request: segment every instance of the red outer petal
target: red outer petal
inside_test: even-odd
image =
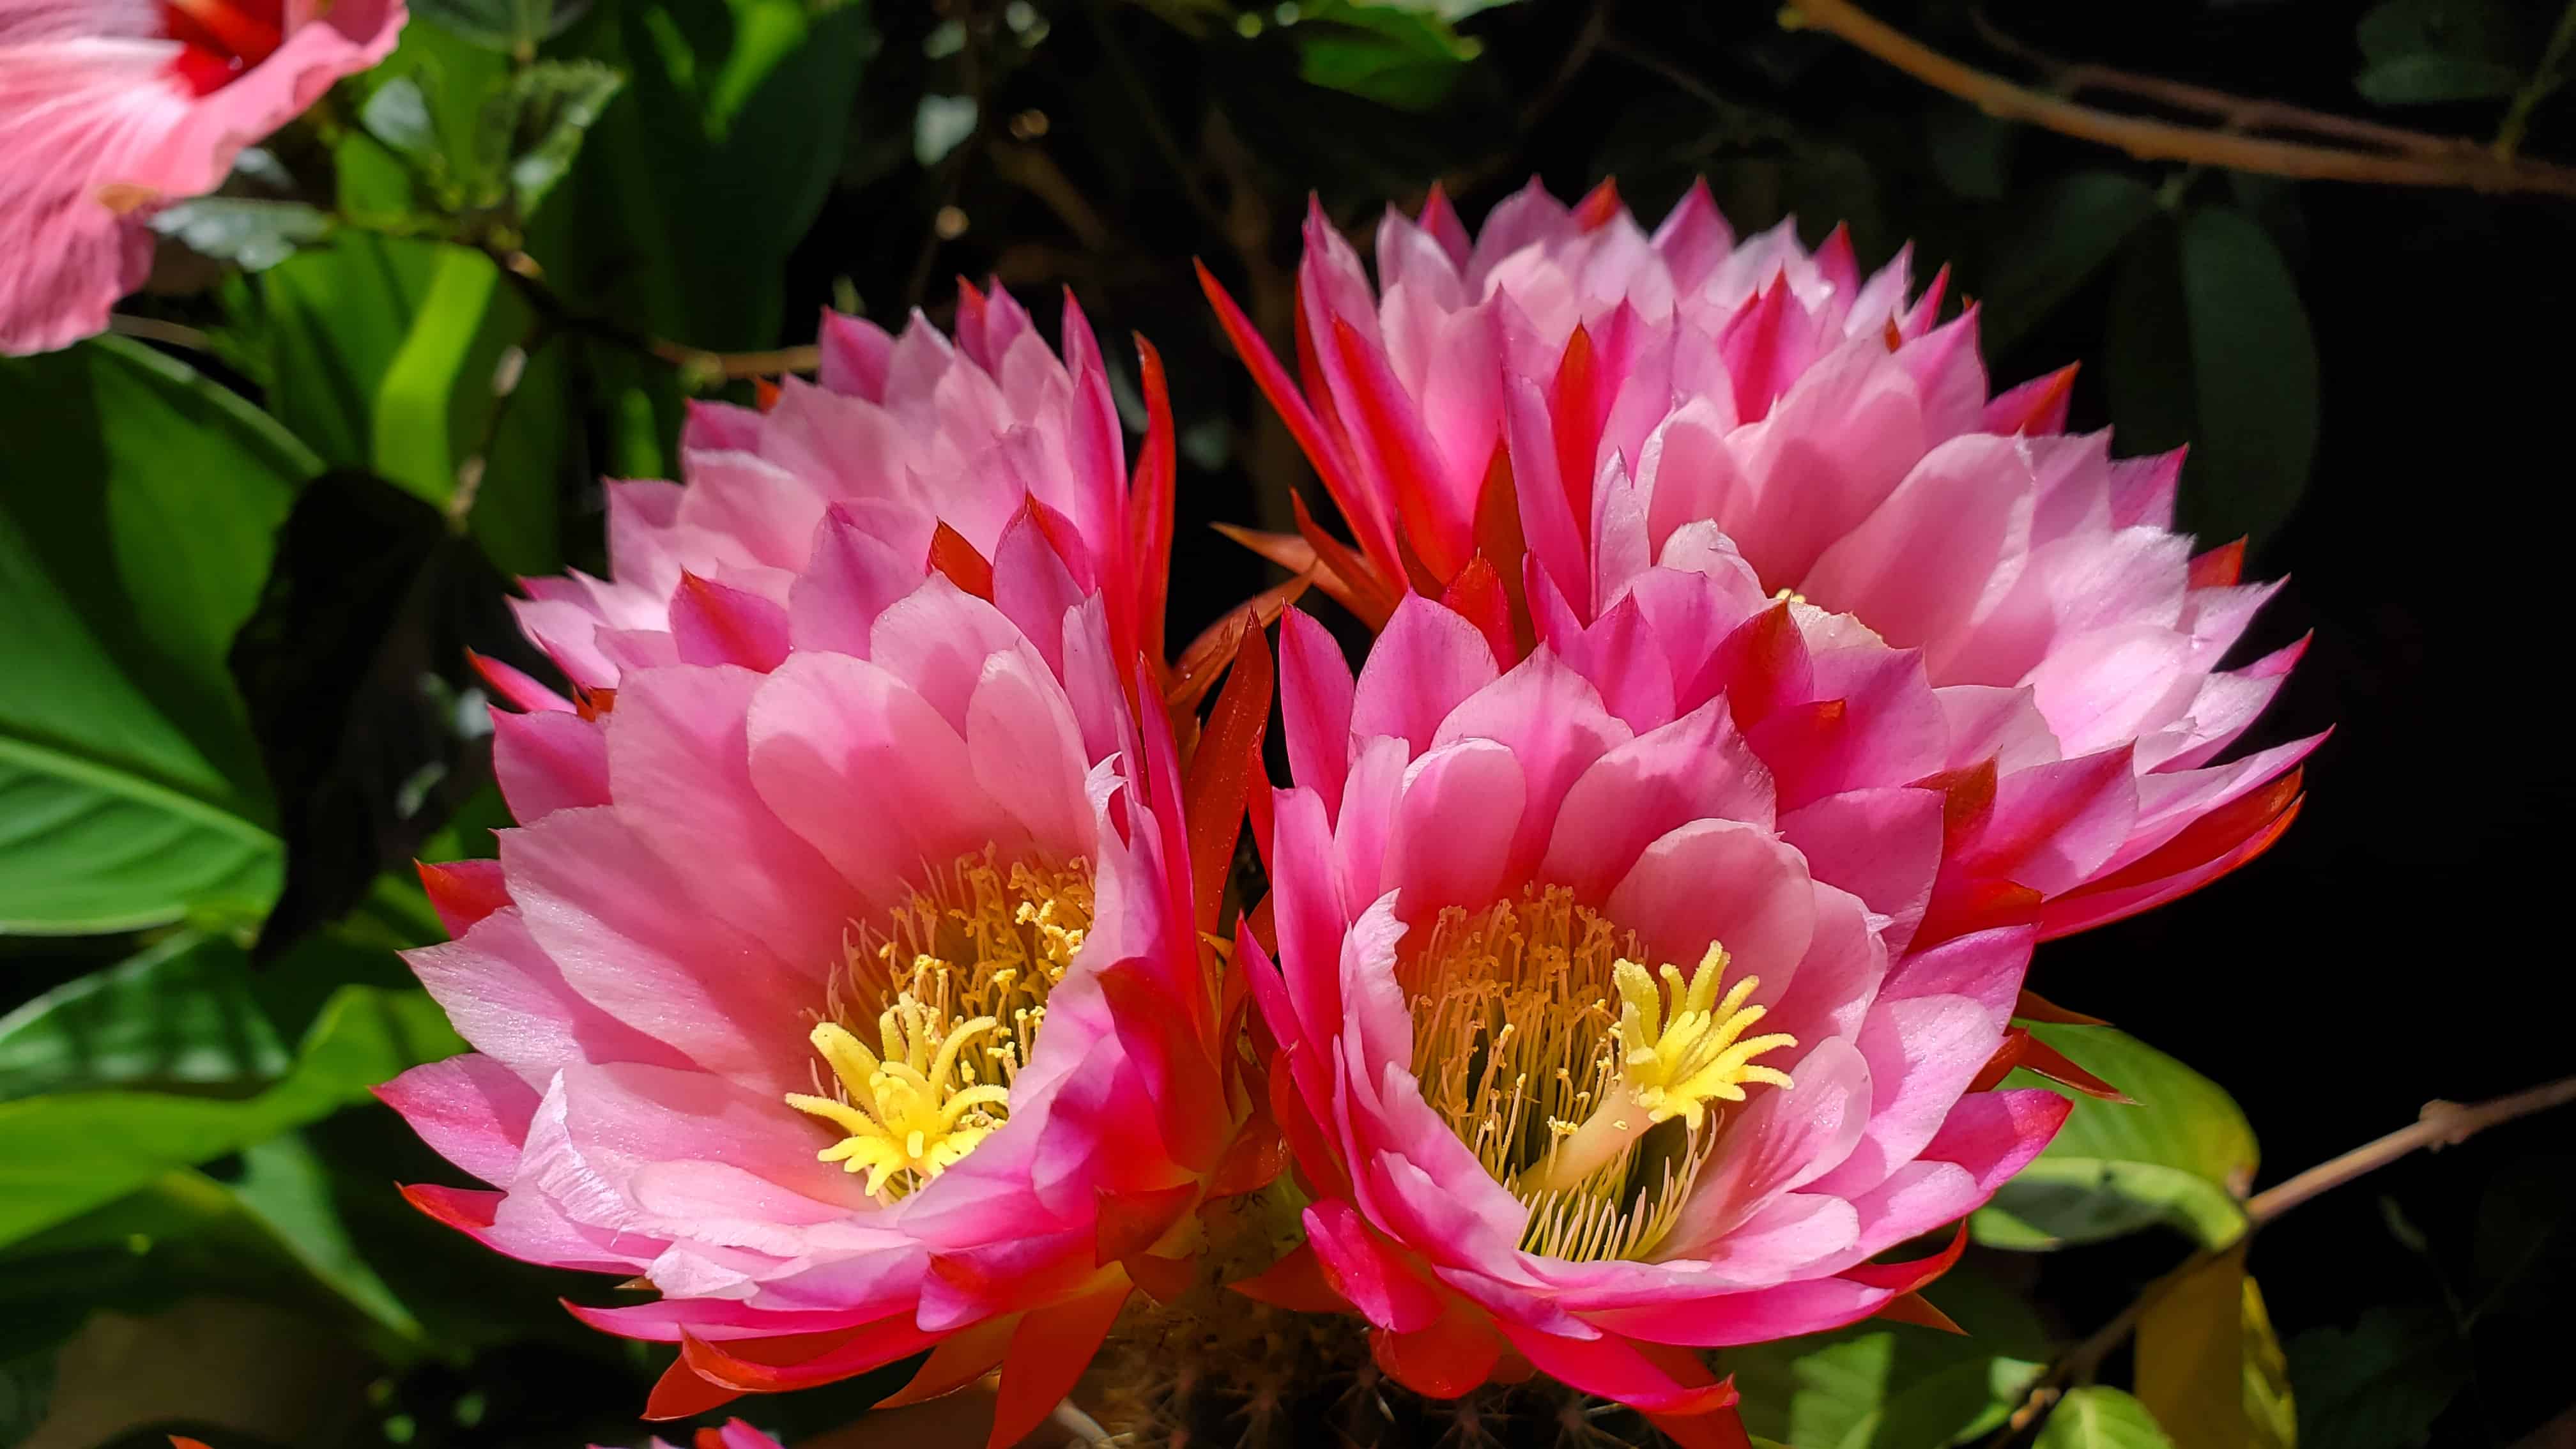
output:
[[[1193,261],[1202,290],[1218,317],[1222,329],[1266,398],[1314,466],[1327,491],[1364,540],[1372,534],[1369,524],[1375,513],[1361,511],[1361,500],[1353,489],[1348,466],[1325,431],[1323,423],[1250,321],[1202,262]],[[1374,557],[1379,549],[1364,543]]]
[[[1301,494],[1292,491],[1290,497],[1297,530],[1326,569],[1336,576],[1352,597],[1340,600],[1374,630],[1383,629],[1403,592],[1378,568],[1324,531],[1312,516]]]
[[[1535,628],[1525,584],[1527,546],[1520,517],[1514,477],[1507,448],[1498,439],[1478,499],[1473,528],[1473,547],[1495,569],[1508,603],[1513,649],[1498,652],[1498,658],[1512,662],[1528,654],[1535,641]]]
[[[945,522],[937,524],[929,549],[928,565],[948,578],[963,591],[989,603],[993,597],[992,565],[972,544]]]
[[[2052,373],[2022,384],[1994,398],[1985,408],[1983,430],[2006,436],[2017,434],[2039,435],[2063,432],[2078,364],[2070,364]]]
[[[461,938],[475,923],[511,904],[506,879],[498,861],[475,859],[444,863],[416,862],[422,885],[450,938]]]
[[[1911,1324],[1965,1337],[1967,1331],[1919,1293],[1908,1292],[1891,1299],[1873,1316],[1896,1322]]]
[[[1229,1285],[1233,1290],[1257,1301],[1292,1311],[1331,1314],[1353,1313],[1354,1306],[1330,1285],[1310,1242],[1303,1242],[1262,1272]]]
[[[1197,1276],[1196,1258],[1175,1259],[1161,1257],[1148,1253],[1125,1259],[1120,1265],[1130,1281],[1158,1303],[1169,1304],[1177,1301],[1194,1286]]]
[[[961,1330],[938,1343],[905,1386],[876,1405],[880,1409],[897,1408],[935,1398],[967,1386],[991,1371],[1001,1360],[1021,1316],[1013,1314],[988,1319]]]
[[[2030,1036],[2020,1055],[2019,1066],[2043,1077],[2100,1099],[2126,1105],[2136,1105],[2135,1101],[2108,1082],[2078,1065],[2054,1048],[2035,1036]]]
[[[1274,662],[1264,633],[1248,619],[1229,674],[1189,764],[1184,789],[1184,817],[1187,821],[1198,931],[1214,932],[1245,815],[1247,794],[1262,771],[1261,748],[1276,685]]]
[[[1751,1449],[1751,1441],[1736,1407],[1732,1402],[1697,1415],[1650,1414],[1646,1416],[1656,1429],[1684,1449]]]
[[[1932,1281],[1953,1266],[1963,1252],[1968,1240],[1966,1222],[1961,1220],[1948,1247],[1931,1257],[1902,1263],[1866,1263],[1845,1270],[1836,1276],[1868,1287],[1890,1289],[1899,1294],[1914,1292]]]
[[[1623,207],[1614,177],[1604,177],[1571,211],[1572,218],[1582,231],[1589,232],[1608,225]]]
[[[1044,1422],[1079,1379],[1106,1335],[1132,1288],[1121,1280],[1090,1294],[1027,1313],[1011,1337],[995,1400],[995,1419],[986,1449],[1007,1449]]]
[[[1194,1182],[1171,1187],[1123,1193],[1097,1192],[1095,1237],[1098,1245],[1097,1263],[1102,1266],[1145,1253],[1179,1221],[1198,1200],[1199,1190]]]
[[[1130,565],[1135,583],[1140,652],[1159,666],[1166,660],[1166,616],[1173,529],[1176,470],[1173,418],[1163,363],[1155,348],[1140,334],[1134,337],[1149,422],[1135,467],[1129,500]]]
[[[1447,1295],[1441,1318],[1430,1327],[1402,1334],[1378,1326],[1370,1331],[1369,1340],[1374,1359],[1392,1378],[1414,1392],[1441,1399],[1460,1397],[1487,1382],[1507,1348],[1483,1311],[1455,1294]]]
[[[747,1392],[773,1392],[816,1386],[859,1374],[932,1346],[944,1335],[923,1332],[909,1309],[857,1328],[714,1343],[684,1332],[681,1342],[682,1360],[698,1376],[721,1387]]]
[[[2021,991],[2013,1013],[2014,1017],[2054,1024],[2091,1026],[2109,1025],[2105,1020],[2068,1009],[2050,1002],[2025,986]]]
[[[1517,657],[1511,607],[1496,569],[1480,551],[1452,577],[1441,599],[1442,604],[1471,621],[1483,634],[1498,659],[1509,660]]]
[[[2241,538],[2206,551],[2191,560],[2186,584],[2192,588],[2231,586],[2240,581],[2247,539]]]
[[[651,1421],[664,1421],[693,1417],[741,1398],[742,1392],[714,1384],[696,1374],[684,1360],[674,1360],[651,1389],[642,1418]]]

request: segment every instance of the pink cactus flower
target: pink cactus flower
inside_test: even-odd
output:
[[[841,330],[825,374],[863,399],[793,388],[771,415],[701,413],[687,457],[692,483],[621,488],[612,581],[567,584],[529,625],[585,691],[580,708],[505,673],[528,712],[496,715],[495,768],[514,817],[495,860],[423,868],[454,943],[411,953],[410,963],[476,1052],[408,1072],[381,1092],[436,1149],[491,1188],[412,1187],[416,1205],[508,1255],[644,1280],[658,1301],[575,1313],[600,1329],[683,1346],[648,1408],[656,1418],[693,1414],[744,1393],[828,1382],[930,1349],[901,1402],[950,1390],[1002,1365],[995,1444],[1010,1443],[1056,1406],[1138,1282],[1164,1292],[1189,1273],[1175,1229],[1208,1196],[1253,1185],[1262,1151],[1228,1154],[1246,1107],[1220,1070],[1235,1026],[1202,955],[1184,787],[1164,711],[1094,579],[1123,577],[1129,507],[1117,431],[1104,415],[1067,493],[1010,503],[978,474],[1048,441],[1017,419],[1087,411],[1098,370],[1011,348],[988,353],[1025,407],[1008,412],[969,340],[962,363],[923,330],[872,354],[856,325]],[[875,398],[922,410],[911,456],[956,468],[958,527],[991,562],[931,568],[925,479],[844,476],[872,452],[813,443],[806,429],[886,419]],[[1243,771],[1237,768],[1208,818],[1239,822]],[[1227,770],[1192,766],[1190,796],[1207,803]],[[1258,745],[1213,728],[1238,766]],[[1267,715],[1266,653],[1256,700],[1233,713]]]
[[[1914,294],[1905,254],[1864,278],[1841,230],[1810,254],[1787,223],[1738,241],[1700,186],[1649,236],[1606,185],[1571,210],[1534,184],[1498,206],[1474,242],[1436,190],[1417,221],[1391,211],[1378,231],[1378,284],[1320,212],[1309,219],[1298,316],[1302,394],[1211,280],[1208,290],[1263,388],[1303,444],[1358,539],[1353,548],[1306,524],[1299,537],[1245,536],[1378,623],[1407,590],[1451,598],[1525,652],[1549,606],[1589,626],[1655,568],[1697,570],[1750,597],[1788,600],[1809,635],[1867,637],[1913,652],[1938,695],[1950,740],[1943,763],[1978,807],[2043,788],[2035,775],[2087,781],[2078,816],[2022,825],[2048,838],[1970,842],[1954,863],[1987,910],[2036,912],[2052,935],[2112,920],[2201,885],[2259,853],[2288,825],[2309,740],[2214,765],[2278,691],[2304,642],[2228,672],[2217,667],[2275,586],[2238,584],[2241,543],[2198,554],[2171,527],[2181,455],[2114,461],[2105,435],[2063,434],[2070,369],[1989,399],[1974,312],[1938,323],[1943,278]]]
[[[221,184],[239,153],[304,111],[337,79],[372,66],[391,50],[407,13],[400,0],[0,0],[0,259],[0,353],[50,351],[102,330],[114,301],[141,285],[150,269],[155,240],[146,220],[163,203],[209,193]]]
[[[1282,627],[1282,697],[1293,782],[1265,813],[1275,954],[1247,930],[1236,945],[1273,1038],[1272,1104],[1316,1201],[1303,1215],[1309,1241],[1243,1290],[1281,1305],[1359,1313],[1387,1373],[1441,1397],[1532,1369],[1640,1409],[1685,1444],[1740,1441],[1728,1388],[1696,1351],[1827,1329],[1876,1313],[1921,1314],[1910,1294],[1947,1266],[1959,1246],[1893,1265],[1873,1257],[1959,1220],[2047,1143],[2069,1106],[2052,1091],[1989,1091],[2036,930],[2025,923],[1922,941],[1942,845],[1942,790],[1847,786],[1877,769],[1862,754],[1914,769],[1938,748],[1919,727],[1939,714],[1911,656],[1874,645],[1809,656],[1780,609],[1732,604],[1704,577],[1667,571],[1610,610],[1617,636],[1571,633],[1511,665],[1470,617],[1419,596],[1402,599],[1355,682],[1323,628],[1297,612]],[[1820,680],[1862,726],[1768,768],[1758,746],[1814,736]]]

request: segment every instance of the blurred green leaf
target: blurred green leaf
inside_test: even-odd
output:
[[[477,479],[476,511],[497,504],[495,520],[475,520],[475,534],[506,552],[513,570],[534,575],[561,567],[555,541],[555,493],[565,474],[570,434],[563,419],[518,417],[521,408],[562,408],[554,373],[524,397],[511,394],[528,379],[516,350],[533,332],[534,313],[489,257],[471,248],[351,232],[330,247],[301,254],[259,278],[261,312],[248,341],[261,352],[279,413],[332,464],[375,471],[433,506],[449,505],[469,472]]]
[[[127,929],[176,919],[193,902],[220,901],[260,910],[275,885],[276,853],[268,794],[242,707],[221,664],[233,631],[248,614],[268,567],[273,530],[317,460],[273,421],[178,362],[120,339],[100,339],[45,357],[0,360],[0,437],[8,486],[0,488],[0,605],[11,625],[0,637],[0,669],[17,684],[0,695],[0,931],[75,932]]]
[[[1935,172],[1954,193],[1973,200],[1994,201],[2003,199],[2010,188],[2010,159],[2021,132],[2021,127],[1963,104],[1938,104],[1930,111],[1925,123],[1925,141]]]
[[[1842,1330],[1727,1350],[1722,1368],[1736,1379],[1745,1424],[1754,1434],[1806,1449],[1931,1449],[1981,1436],[2002,1425],[2042,1366],[2045,1338],[2026,1303],[1964,1266],[1940,1280],[1927,1294],[1966,1331],[1964,1337],[1909,1325],[1866,1322]]]
[[[597,9],[565,42],[590,58],[626,72],[629,83],[593,126],[562,197],[575,208],[563,247],[534,246],[550,278],[585,308],[615,315],[638,328],[711,350],[766,347],[778,341],[783,297],[781,265],[818,212],[839,162],[863,73],[877,42],[864,6],[784,0],[639,0]]]
[[[31,1352],[0,1359],[0,1449],[12,1449],[32,1436],[45,1419],[56,1378],[53,1355],[49,1352]]]
[[[2240,1235],[2246,1222],[2240,1200],[2251,1183],[2260,1154],[2244,1114],[2217,1084],[2161,1052],[2111,1028],[2024,1023],[2034,1035],[2135,1099],[2129,1106],[2073,1093],[2074,1110],[2054,1141],[1972,1218],[1972,1232],[1982,1244],[2015,1249],[2045,1249],[2109,1238],[2163,1223],[2215,1247]],[[2024,1071],[2007,1080],[2013,1087],[2051,1085]]]
[[[330,1175],[321,1158],[297,1135],[289,1132],[242,1149],[243,1176],[232,1188],[235,1197],[274,1232],[302,1267],[377,1324],[401,1338],[418,1339],[422,1326],[357,1250],[333,1200]]]
[[[2259,1289],[2245,1271],[2245,1243],[2241,1238],[2230,1250],[2195,1265],[2149,1304],[2137,1327],[2135,1394],[2180,1449],[2289,1449],[2296,1441],[2295,1415],[2283,1352],[2272,1331]]]
[[[478,46],[505,53],[525,53],[577,21],[590,5],[590,0],[413,0],[414,14]]]
[[[2286,1346],[2290,1380],[2296,1386],[2299,1441],[2303,1449],[2414,1449],[2428,1441],[2434,1421],[2472,1378],[2469,1350],[2443,1307],[2427,1302],[2376,1306],[2365,1311],[2352,1329],[2318,1328],[2298,1335]]]
[[[301,247],[327,239],[336,227],[334,218],[302,202],[211,196],[179,202],[154,214],[150,223],[157,233],[175,239],[205,256],[234,263],[247,271],[262,271],[283,261]]]
[[[2514,93],[2537,51],[2523,24],[2509,8],[2482,0],[2384,0],[2361,17],[2355,36],[2366,62],[2354,83],[2364,97],[2383,106],[2497,99]]]
[[[594,61],[543,62],[516,73],[507,89],[496,97],[496,109],[507,113],[508,124],[503,129],[511,195],[520,215],[532,215],[572,167],[587,134],[625,83],[620,72]]]
[[[225,941],[185,931],[116,965],[67,983],[0,1018],[0,1101],[49,1092],[111,1087],[169,1090],[187,1087],[233,1087],[244,1091],[284,1073],[292,1061],[251,989],[241,951]]]
[[[134,1192],[176,1167],[206,1162],[367,1099],[369,1088],[420,1062],[452,1054],[463,1047],[426,993],[352,985],[335,992],[304,1039],[291,1072],[259,1095],[235,1101],[136,1091],[85,1091],[0,1103],[0,1244],[11,1243]]]
[[[2306,485],[2319,428],[2318,357],[2309,322],[2288,266],[2262,228],[2237,210],[2210,206],[2195,212],[2177,228],[2162,224],[2142,230],[2124,256],[2106,343],[2106,374],[2115,425],[2124,453],[2190,445],[2180,508],[2182,526],[2207,541],[2266,538],[2286,520]]]
[[[1443,7],[1353,0],[1323,0],[1300,6],[1300,18],[1293,30],[1300,57],[1300,75],[1307,83],[1345,92],[1403,110],[1422,111],[1440,104],[1455,86],[1463,68],[1481,52],[1481,45],[1456,34]]]
[[[427,161],[442,155],[439,131],[420,83],[409,75],[396,75],[379,84],[360,108],[358,119],[369,135],[398,154],[419,161]]]
[[[2055,1405],[2035,1441],[2035,1449],[2172,1449],[2171,1443],[2149,1412],[2133,1397],[2116,1389],[2090,1385],[2070,1391]]]
[[[2003,211],[2007,229],[1993,250],[1981,311],[1980,334],[1990,354],[1999,354],[2020,339],[2113,257],[2127,237],[2158,209],[2154,190],[2131,176],[2109,171],[2084,171],[2061,177]]]
[[[522,640],[505,602],[507,584],[439,512],[372,476],[335,470],[306,489],[288,522],[261,606],[238,634],[231,659],[283,799],[288,878],[257,951],[264,958],[360,904],[381,871],[405,863],[454,808],[489,779],[488,718],[468,651],[504,657],[533,670],[547,667]]]

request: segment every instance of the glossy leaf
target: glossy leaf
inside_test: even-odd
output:
[[[153,229],[201,254],[256,272],[277,265],[302,247],[328,239],[337,223],[327,214],[302,202],[214,196],[186,200],[157,212],[150,221]]]
[[[2155,191],[2132,176],[2109,171],[2085,171],[2059,178],[2002,212],[2010,218],[1987,271],[1980,325],[1981,342],[1995,355],[2007,350],[2112,259],[2129,235],[2157,211]]]
[[[56,932],[119,930],[176,919],[191,903],[222,901],[256,912],[274,888],[276,852],[267,793],[243,712],[221,664],[232,633],[255,601],[272,550],[271,534],[315,459],[272,421],[179,363],[130,343],[104,338],[44,358],[0,359],[0,430],[12,477],[44,480],[0,492],[0,668],[18,686],[0,692],[0,930]]]
[[[571,25],[589,8],[590,0],[411,0],[416,15],[476,45],[503,52],[524,53]]]
[[[2383,0],[2362,17],[2355,33],[2366,64],[2353,80],[2356,88],[2367,100],[2380,105],[2434,104],[2499,99],[2518,89],[2531,59],[2539,54],[2537,42],[2511,7],[2488,0]]]
[[[502,98],[511,123],[508,129],[515,142],[508,150],[508,178],[512,199],[522,217],[534,212],[572,167],[587,134],[624,83],[622,74],[597,62],[545,62],[517,73]]]
[[[352,985],[336,991],[305,1037],[292,1070],[268,1090],[239,1101],[136,1091],[83,1091],[0,1104],[0,1244],[11,1243],[131,1193],[178,1167],[206,1162],[367,1099],[368,1089],[414,1064],[454,1053],[463,1047],[426,993]]]
[[[2160,1293],[2141,1316],[2136,1337],[2135,1393],[2180,1449],[2287,1449],[2297,1438],[2282,1349],[2273,1335],[2260,1292],[2245,1271],[2245,1242],[2241,1239],[2227,1251],[2196,1265]]]
[[[2306,486],[2319,426],[2318,360],[2314,338],[2293,276],[2262,227],[2237,210],[2213,206],[2195,212],[2179,226],[2148,227],[2127,251],[2115,290],[2105,363],[2115,426],[2122,452],[2146,452],[2190,444],[2182,491],[2181,523],[2203,539],[2266,538],[2286,520]]]
[[[2420,1303],[2375,1306],[2363,1313],[2353,1329],[2318,1328],[2299,1335],[2286,1347],[2290,1379],[2296,1388],[2299,1437],[2303,1449],[2414,1449],[2428,1440],[2434,1422],[2472,1378],[2469,1348],[2440,1304]]]
[[[1929,1449],[1982,1436],[2002,1425],[2043,1366],[2045,1339],[2029,1309],[2010,1292],[1963,1269],[1944,1277],[1925,1293],[1966,1331],[1960,1336],[1909,1325],[1865,1321],[1847,1329],[1730,1350],[1719,1356],[1719,1371],[1734,1375],[1746,1425],[1754,1434],[1811,1449]]]
[[[2123,1105],[2072,1092],[2074,1109],[2055,1141],[1971,1220],[1977,1241],[2011,1249],[2044,1249],[2116,1236],[2162,1223],[2216,1246],[2236,1238],[2245,1228],[2241,1198],[2252,1182],[2259,1154],[2251,1126],[2223,1088],[2176,1060],[2112,1028],[2027,1023],[2032,1035],[2129,1094],[2136,1105]],[[2018,1071],[2006,1080],[2012,1086],[2050,1085]]]
[[[2071,1390],[2054,1407],[2036,1439],[2034,1449],[2172,1449],[2172,1443],[2146,1409],[2135,1398],[2117,1389],[2096,1385]]]
[[[546,667],[521,639],[504,603],[506,584],[469,541],[457,538],[439,513],[374,477],[335,471],[308,488],[282,534],[279,557],[260,607],[237,639],[231,658],[283,796],[293,804],[281,824],[288,851],[286,887],[260,937],[259,955],[269,956],[359,903],[380,873],[408,861],[425,838],[488,779],[488,720],[468,653],[506,658],[523,669]]]
[[[57,987],[0,1019],[0,1101],[49,1092],[115,1087],[163,1090],[229,1087],[245,1092],[285,1072],[291,1061],[251,987],[242,953],[228,942],[189,931],[173,936],[116,965]]]

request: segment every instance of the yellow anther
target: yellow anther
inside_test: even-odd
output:
[[[846,1134],[817,1157],[869,1175],[865,1188],[885,1202],[915,1190],[958,1161],[1008,1119],[1011,1081],[1026,1060],[1044,1016],[1044,999],[1079,951],[1091,910],[1090,871],[1081,860],[1061,869],[1014,865],[1005,876],[988,851],[970,854],[899,909],[884,928],[863,927],[845,945],[846,971],[835,977],[823,1019],[809,1037],[831,1078],[829,1095],[789,1094],[788,1104],[830,1123]],[[866,1018],[851,1008],[875,1009],[875,1049],[843,1023]],[[995,1065],[999,1082],[979,1079],[978,1057]]]
[[[1578,1260],[1645,1256],[1669,1233],[1698,1173],[1719,1143],[1709,1102],[1741,1102],[1754,1084],[1786,1086],[1789,1076],[1752,1059],[1793,1043],[1787,1035],[1746,1036],[1765,1014],[1748,1003],[1760,983],[1747,979],[1724,990],[1725,953],[1713,944],[1690,976],[1670,964],[1652,973],[1632,959],[1643,954],[1640,943],[1557,889],[1540,888],[1480,912],[1444,911],[1419,952],[1399,964],[1399,986],[1416,1002],[1413,1063],[1426,1103],[1443,1116],[1489,1172],[1531,1208],[1521,1245],[1531,1251]]]

